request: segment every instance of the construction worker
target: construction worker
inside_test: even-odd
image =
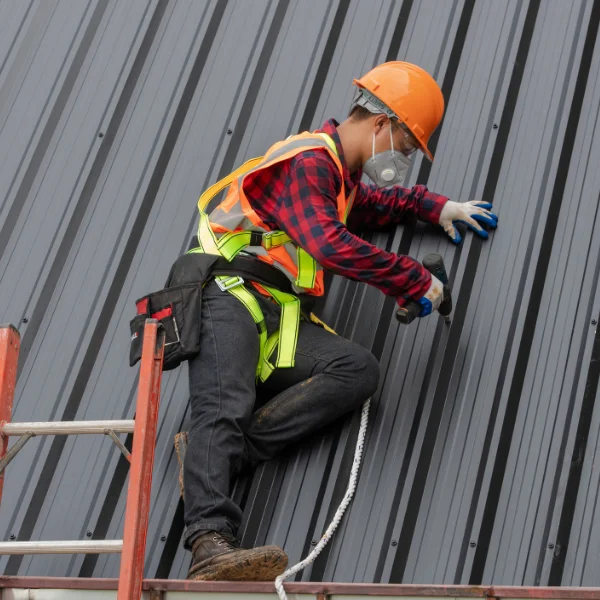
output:
[[[359,345],[334,334],[310,315],[299,299],[323,294],[323,269],[376,287],[402,305],[411,301],[420,303],[422,318],[436,310],[443,298],[443,285],[415,260],[379,249],[356,235],[362,229],[374,230],[396,225],[409,215],[442,226],[456,244],[461,240],[455,224],[460,221],[484,239],[498,223],[489,203],[473,201],[458,204],[419,185],[409,189],[400,187],[417,150],[434,159],[426,144],[443,117],[444,103],[442,92],[432,77],[421,68],[405,62],[387,62],[354,81],[359,91],[345,122],[327,121],[318,132],[295,135],[271,147],[265,156],[248,163],[201,196],[198,247],[190,251],[200,259],[217,260],[240,270],[207,279],[202,298],[200,352],[189,360],[191,419],[184,462],[185,546],[193,552],[189,579],[232,580],[273,580],[287,566],[287,555],[277,546],[241,549],[236,539],[243,512],[230,496],[230,481],[246,466],[272,458],[284,449],[362,405],[378,389],[379,369],[375,356]],[[228,185],[226,199],[211,207],[211,198]],[[360,181],[364,172],[374,182],[368,185]]]

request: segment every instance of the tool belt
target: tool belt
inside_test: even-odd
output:
[[[145,320],[149,318],[157,319],[166,332],[163,370],[167,371],[175,368],[183,361],[190,359],[199,352],[200,344],[201,310],[202,291],[205,284],[214,278],[222,290],[230,292],[243,302],[252,314],[252,299],[258,307],[255,297],[243,286],[247,282],[256,282],[277,294],[294,295],[290,281],[280,270],[253,258],[238,256],[231,261],[219,256],[201,253],[191,253],[182,256],[173,264],[164,289],[147,295],[136,301],[137,314],[130,322],[131,337],[129,363],[133,367],[141,358]],[[262,356],[259,362],[260,372],[264,377],[271,373]],[[266,328],[261,312],[262,327],[257,324],[260,334],[266,337]],[[274,350],[277,340],[271,342],[270,353]]]

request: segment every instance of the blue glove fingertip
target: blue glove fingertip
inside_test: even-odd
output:
[[[495,213],[488,211],[487,216],[488,216],[496,222],[498,222],[498,217]]]
[[[422,308],[418,318],[422,318],[427,316],[431,314],[433,309],[433,306],[430,300],[425,297],[423,297],[418,301]]]
[[[493,228],[497,227],[497,220],[492,219],[493,215],[490,213],[489,215],[475,214],[471,217],[475,220],[488,226]]]

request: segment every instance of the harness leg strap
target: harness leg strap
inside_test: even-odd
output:
[[[278,355],[275,363],[275,367],[280,368],[290,368],[294,366],[295,362],[295,354],[298,336],[301,311],[300,301],[298,297],[264,285],[263,287],[279,305],[281,310],[279,333]]]
[[[256,377],[259,378],[262,374],[262,369],[267,338],[267,330],[264,316],[256,298],[244,287],[242,278],[237,278],[241,281],[236,285],[231,285],[231,278],[226,276],[220,276],[215,278],[223,291],[226,291],[234,296],[244,305],[251,315],[257,327],[259,335],[259,358],[257,366]]]
[[[215,280],[221,289],[230,293],[243,303],[250,313],[259,331],[259,359],[257,367],[257,378],[264,382],[268,378],[275,368],[290,368],[294,366],[301,310],[299,297],[268,286],[262,286],[281,307],[280,325],[278,331],[267,338],[266,324],[263,313],[257,300],[249,290],[244,287],[242,278],[219,276]],[[274,364],[269,361],[276,345],[278,349],[277,358]]]

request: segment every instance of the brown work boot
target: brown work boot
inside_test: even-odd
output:
[[[209,532],[200,536],[194,541],[192,549],[193,561],[187,576],[187,580],[230,581],[274,581],[277,576],[283,573],[287,565],[288,557],[282,549],[276,546],[265,546],[247,550],[241,549],[235,539],[229,536],[215,532]]]

